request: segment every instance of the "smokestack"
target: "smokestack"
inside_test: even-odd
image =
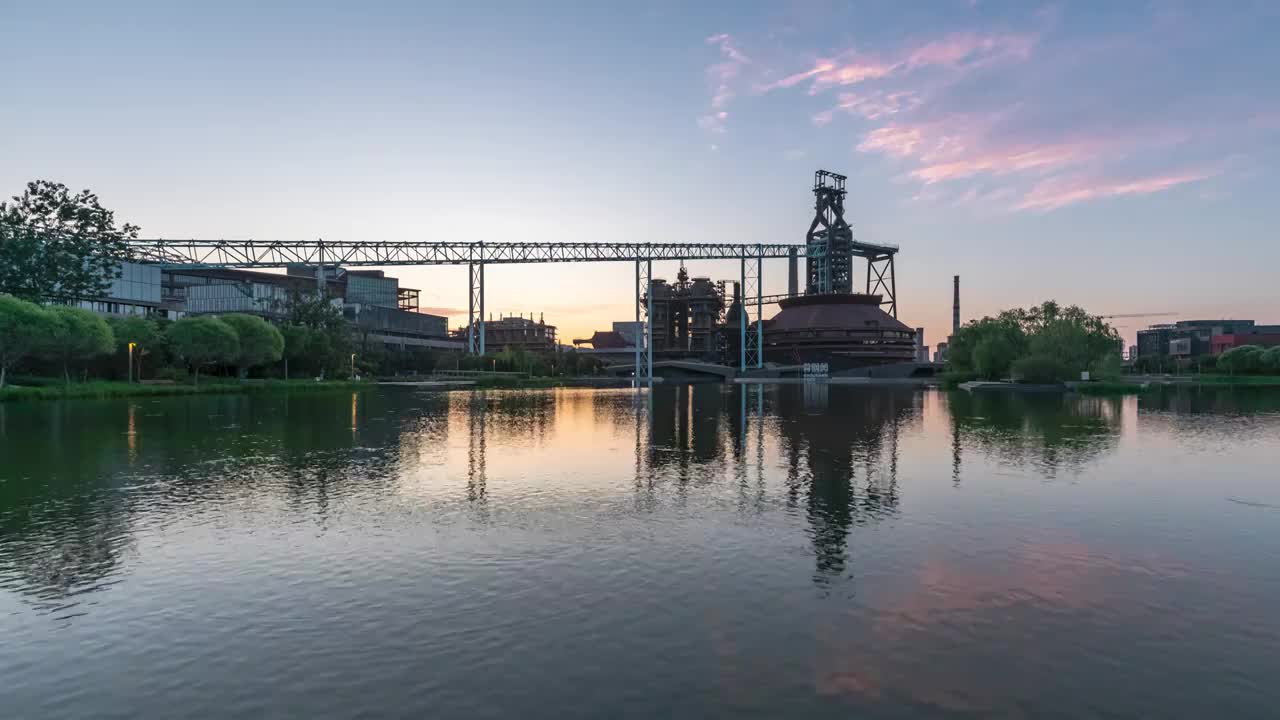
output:
[[[953,305],[953,330],[952,335],[957,335],[961,325],[960,320],[960,275],[955,275],[953,279],[954,284]]]

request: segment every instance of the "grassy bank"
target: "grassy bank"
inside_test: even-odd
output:
[[[1095,382],[1075,384],[1071,389],[1081,394],[1090,395],[1116,395],[1137,394],[1151,390],[1153,386],[1137,383],[1118,381],[1099,381]]]
[[[1191,383],[1205,385],[1228,385],[1280,387],[1280,376],[1272,375],[1237,375],[1215,374],[1203,374],[1191,376]]]
[[[34,400],[84,398],[96,399],[190,395],[235,394],[282,391],[321,391],[373,387],[369,382],[295,380],[273,380],[244,382],[219,380],[207,380],[198,385],[184,384],[162,384],[150,385],[108,381],[94,381],[67,385],[61,384],[50,384],[38,386],[7,386],[0,390],[0,402]]]

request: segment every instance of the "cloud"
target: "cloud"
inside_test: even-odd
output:
[[[751,60],[737,49],[730,35],[722,33],[706,38],[705,43],[717,46],[722,59],[705,70],[705,78],[712,89],[712,96],[709,104],[710,110],[698,119],[699,127],[709,132],[720,133],[725,132],[725,123],[728,117],[727,108],[736,95],[735,82],[742,72],[743,67],[750,64]]]
[[[1027,60],[1037,39],[1035,35],[1021,34],[980,35],[971,32],[950,34],[938,40],[928,42],[910,51],[904,63],[909,69],[933,66],[953,67],[988,63],[1004,59]]]
[[[1037,171],[1046,172],[1076,165],[1094,157],[1098,151],[1098,146],[1087,142],[1074,143],[1013,145],[984,151],[969,152],[962,145],[956,153],[956,160],[929,163],[911,172],[911,176],[927,184],[973,177],[980,174],[1003,175],[1020,172]]]
[[[915,46],[897,54],[897,60],[886,60],[850,49],[828,58],[818,58],[809,69],[793,73],[776,80],[756,85],[755,91],[761,94],[792,87],[811,80],[809,95],[815,95],[832,88],[854,85],[887,78],[925,68],[971,68],[1001,60],[1024,60],[1029,57],[1037,37],[1029,34],[1010,34],[988,35],[972,33],[956,33]]]
[[[779,47],[777,35],[757,48],[736,37],[715,34],[706,40],[718,50],[719,60],[706,69],[711,98],[698,126],[711,133],[724,133],[732,101],[735,120],[775,97],[800,110],[796,118],[828,132],[844,131],[844,117],[855,134],[850,143],[858,153],[882,156],[899,168],[896,179],[917,185],[911,194],[916,201],[972,205],[981,210],[1041,212],[1091,200],[1147,194],[1232,171],[1229,159],[1247,135],[1256,140],[1280,127],[1275,106],[1256,96],[1223,102],[1199,102],[1184,88],[1167,88],[1151,82],[1177,55],[1155,28],[1122,28],[1084,37],[1069,36],[1054,12],[1026,14],[1023,26],[940,33],[897,45],[850,45],[826,53]],[[1187,166],[1219,168],[1215,171],[1186,171]]]
[[[898,157],[908,157],[916,154],[923,140],[923,135],[920,128],[887,126],[870,131],[858,146],[858,150],[865,152],[881,152]]]
[[[836,109],[841,110],[868,120],[877,120],[913,109],[921,104],[922,100],[915,91],[903,90],[894,92],[874,91],[868,94],[846,93],[839,94]]]
[[[868,131],[857,146],[859,152],[881,154],[916,165],[905,176],[926,185],[989,178],[1028,178],[1037,182],[1061,178],[1064,173],[1089,169],[1092,177],[1105,180],[1113,163],[1128,156],[1167,147],[1186,141],[1189,134],[1179,130],[1138,128],[1132,130],[1107,132],[1086,127],[1074,127],[1068,130],[1026,130],[1018,127],[1020,108],[1016,106],[1006,112],[981,115],[945,115],[929,120],[892,122]],[[1014,209],[1030,209],[1019,202]]]
[[[1038,183],[1022,199],[1015,208],[1025,210],[1050,211],[1080,202],[1100,198],[1158,193],[1180,185],[1202,181],[1216,175],[1216,171],[1186,171],[1182,172],[1121,180],[1101,178],[1077,177],[1064,179],[1055,178]]]
[[[701,130],[718,134],[725,132],[730,106],[743,92],[758,96],[808,83],[808,95],[818,95],[830,89],[883,80],[928,68],[967,69],[1009,58],[1027,58],[1035,41],[1034,35],[955,33],[910,47],[886,59],[851,48],[810,62],[809,68],[781,75],[766,63],[756,62],[743,51],[734,37],[724,32],[705,37],[704,43],[716,47],[720,59],[703,70],[710,93],[707,110],[696,121]],[[873,120],[914,107],[921,102],[915,91],[902,90],[894,92],[874,91],[858,95],[842,93],[836,109]],[[835,113],[825,111],[813,116],[813,123],[821,128],[833,119]]]

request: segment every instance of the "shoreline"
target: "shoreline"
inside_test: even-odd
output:
[[[0,390],[0,402],[10,402],[73,399],[105,399],[194,395],[219,395],[290,391],[322,391],[369,388],[375,386],[372,382],[340,380],[326,381],[304,380],[257,380],[245,382],[228,382],[214,380],[199,385],[181,384],[148,384],[113,381],[94,381],[65,385],[60,383],[40,386],[20,385],[8,385]]]
[[[190,395],[223,395],[297,391],[310,392],[345,390],[366,390],[390,387],[430,390],[499,389],[536,389],[562,387],[630,387],[630,380],[579,378],[475,378],[471,379],[421,380],[333,380],[317,381],[312,379],[228,381],[214,378],[197,385],[182,383],[147,384],[116,381],[91,381],[66,385],[60,382],[43,385],[7,385],[0,390],[0,403],[50,400],[166,397]]]

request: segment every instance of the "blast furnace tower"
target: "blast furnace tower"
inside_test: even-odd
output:
[[[806,236],[806,261],[807,277],[806,294],[810,295],[835,293],[846,294],[853,292],[852,277],[852,231],[844,217],[844,200],[846,196],[846,176],[819,169],[815,174],[813,191],[815,198],[815,215]]]

